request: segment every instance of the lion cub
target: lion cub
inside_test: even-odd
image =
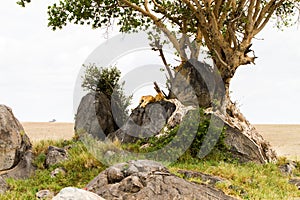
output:
[[[159,93],[154,97],[152,95],[142,96],[139,103],[140,105],[140,107],[145,108],[146,105],[150,103],[157,102],[163,100],[164,100],[164,96],[161,92]]]

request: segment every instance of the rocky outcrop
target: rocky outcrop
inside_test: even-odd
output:
[[[82,98],[79,106],[77,112],[75,119],[75,131],[80,134],[81,133],[87,133],[98,139],[103,140],[110,133],[116,131],[117,127],[114,121],[113,116],[111,109],[111,105],[110,101],[105,94],[101,93],[89,93]]]
[[[96,194],[82,189],[71,187],[66,187],[68,188],[63,188],[52,200],[88,200],[106,200]]]
[[[175,104],[168,101],[158,101],[160,102],[150,103],[144,108],[142,107],[138,107],[133,110],[129,118],[125,124],[120,129],[113,133],[109,134],[108,138],[112,140],[118,139],[121,143],[132,143],[136,142],[139,138],[147,138],[159,134],[163,127],[164,127],[176,108]]]
[[[19,122],[14,116],[11,109],[8,107],[0,104],[0,187],[0,191],[5,189],[5,184],[4,180],[7,178],[23,178],[27,177],[33,173],[34,169],[32,162],[32,157],[31,148],[32,146],[22,126]]]
[[[161,164],[153,161],[145,160],[136,160],[118,164],[111,167],[102,172],[86,186],[86,190],[93,192],[106,199],[138,199],[149,200],[153,199],[158,200],[165,200],[169,199],[178,200],[190,199],[213,200],[215,199],[230,200],[235,198],[228,196],[221,191],[207,185],[197,184],[189,182],[172,174]]]

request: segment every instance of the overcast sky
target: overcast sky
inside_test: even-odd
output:
[[[19,121],[48,121],[52,120],[72,122],[74,118],[73,107],[73,92],[76,79],[82,64],[93,51],[97,47],[105,41],[102,31],[74,25],[70,25],[61,30],[53,32],[47,25],[47,7],[51,0],[36,0],[25,9],[18,6],[14,0],[2,0],[0,10],[0,104],[4,104],[12,108]],[[253,48],[258,58],[255,65],[243,66],[239,68],[232,82],[231,90],[233,99],[237,101],[244,115],[253,123],[269,123],[300,124],[300,77],[300,31],[296,26],[282,32],[272,28],[266,29],[254,42]]]

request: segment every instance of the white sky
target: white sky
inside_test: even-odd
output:
[[[74,117],[73,110],[73,92],[76,79],[81,66],[92,51],[104,41],[102,30],[92,30],[88,27],[69,25],[63,29],[53,32],[47,25],[47,6],[54,0],[37,0],[33,2],[24,9],[17,5],[14,0],[2,0],[0,10],[0,104],[4,104],[12,108],[17,118],[21,121],[48,121],[54,118],[58,121],[73,121]],[[241,66],[233,79],[231,88],[233,99],[237,100],[245,116],[253,123],[279,123],[300,124],[300,80],[299,76],[300,72],[300,29],[293,27],[283,32],[269,28],[258,36],[265,39],[263,41],[259,40],[254,41],[253,47],[258,58],[255,65]]]

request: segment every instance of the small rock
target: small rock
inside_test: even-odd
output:
[[[63,189],[51,200],[105,200],[105,199],[101,197],[96,194],[82,189],[71,187],[67,187]]]
[[[219,177],[207,174],[200,172],[193,171],[187,170],[178,170],[177,172],[184,175],[184,178],[193,178],[197,177],[202,178],[200,179],[204,182],[207,182],[207,184],[214,186],[218,183],[222,182],[226,182],[226,180]]]
[[[111,183],[115,183],[121,181],[124,177],[123,173],[122,173],[121,169],[120,169],[116,167],[110,167],[107,171],[108,182]]]
[[[300,190],[300,178],[293,178],[295,179],[291,179],[289,182],[289,183],[297,186],[298,190]]]
[[[57,176],[59,174],[63,175],[63,177],[66,173],[66,169],[61,167],[57,168],[51,172],[51,178],[53,178]]]
[[[51,199],[53,196],[53,192],[52,192],[49,190],[41,190],[36,193],[36,198],[41,199]]]
[[[65,160],[67,160],[68,156],[66,150],[64,149],[53,146],[49,146],[47,151],[46,160],[46,165],[47,167],[52,165],[57,164]]]
[[[285,174],[290,175],[292,174],[294,169],[296,168],[297,164],[293,161],[288,161],[287,163],[280,166],[279,167],[280,171]]]
[[[140,180],[138,176],[130,176],[128,177],[123,180],[123,184],[121,185],[120,190],[131,193],[136,193],[142,189],[143,187],[143,185]]]

